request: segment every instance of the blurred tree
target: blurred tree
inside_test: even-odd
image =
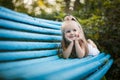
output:
[[[65,2],[65,6],[66,4],[65,9],[65,13],[71,13],[69,12],[70,4],[70,0],[64,0]]]
[[[0,6],[3,6],[10,9],[14,10],[15,6],[13,5],[12,0],[0,0]]]
[[[115,0],[117,1],[111,0],[106,0],[108,1],[104,1],[104,5],[103,5],[105,8],[104,12],[105,20],[104,19],[105,23],[105,27],[103,27],[101,28],[105,30],[105,32],[100,34],[105,35],[100,37],[102,37],[101,40],[102,40],[101,43],[102,44],[105,46],[106,50],[108,50],[109,54],[110,52],[114,58],[120,58],[119,52],[120,54],[120,48],[119,50],[120,46],[120,37],[119,39],[120,33],[120,17],[119,19],[120,15],[120,7],[119,3],[120,5],[120,0]],[[104,37],[104,41],[103,39]]]
[[[74,4],[74,8],[72,8],[76,11],[80,10],[80,8],[82,5],[80,2],[80,0],[75,0]]]

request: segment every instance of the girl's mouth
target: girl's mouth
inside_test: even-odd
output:
[[[76,36],[69,36],[69,38],[74,38]]]

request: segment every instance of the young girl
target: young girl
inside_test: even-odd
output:
[[[64,19],[64,21],[61,28],[62,32],[62,50],[63,48],[62,54],[64,58],[81,58],[88,55],[94,55],[92,56],[97,55],[99,54],[99,51],[97,47],[92,40],[88,39],[87,41],[85,38],[84,33],[82,28],[75,18],[72,16],[66,16]]]

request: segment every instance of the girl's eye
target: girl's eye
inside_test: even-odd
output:
[[[76,19],[72,18],[73,21],[76,21],[74,20]]]
[[[68,33],[70,33],[70,31],[65,32]]]
[[[75,32],[76,32],[76,29],[72,30]]]

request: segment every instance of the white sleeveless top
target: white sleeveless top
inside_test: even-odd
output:
[[[96,48],[95,48],[90,44],[88,42],[88,51],[89,51],[88,55],[92,55],[95,56],[99,54],[101,52]]]

